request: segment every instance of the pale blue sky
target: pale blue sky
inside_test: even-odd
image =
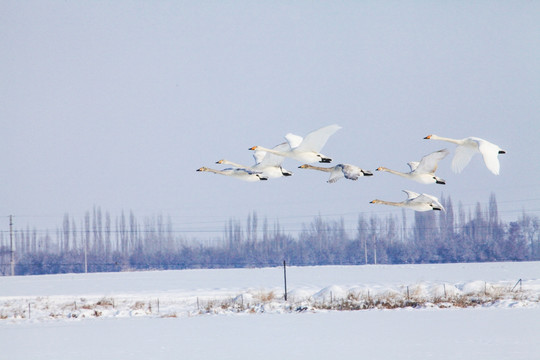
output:
[[[243,221],[252,210],[272,222],[278,218],[285,230],[295,231],[318,215],[328,218],[344,218],[353,229],[359,214],[401,214],[401,210],[368,203],[375,198],[397,201],[405,199],[401,189],[447,196],[471,209],[478,202],[487,205],[490,193],[495,191],[502,217],[515,220],[523,209],[532,215],[540,216],[540,118],[540,1],[476,1],[468,2],[390,1],[298,2],[192,1],[7,1],[0,2],[0,121],[2,130],[0,216],[14,215],[18,226],[55,227],[66,212],[78,220],[95,205],[115,216],[131,209],[139,217],[170,214],[175,230],[198,237],[198,231],[218,236],[229,217]],[[422,139],[431,133],[454,138],[483,137],[508,151],[501,158],[501,175],[493,176],[477,156],[459,176],[450,171],[450,157],[441,162],[438,173],[448,185],[423,185],[385,173],[375,173],[374,177],[328,184],[326,174],[296,168],[301,164],[288,159],[284,164],[295,176],[258,183],[247,183],[214,174],[195,172],[201,166],[221,168],[213,162],[223,158],[242,163],[252,163],[251,145],[275,146],[288,131],[302,136],[315,129],[335,122],[343,127],[328,142],[322,152],[338,162],[350,163],[374,171],[379,165],[406,172],[407,163],[433,151],[454,145]]]

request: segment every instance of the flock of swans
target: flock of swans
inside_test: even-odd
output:
[[[332,159],[320,152],[330,137],[342,127],[336,124],[323,127],[310,133],[303,137],[289,133],[285,137],[286,141],[271,148],[256,146],[251,147],[255,161],[255,165],[247,166],[222,159],[215,163],[233,166],[219,170],[202,167],[196,171],[204,171],[233,177],[246,181],[258,181],[293,175],[291,171],[285,169],[282,165],[285,158],[290,158],[303,163],[299,168],[316,170],[330,173],[327,183],[334,183],[342,178],[355,180],[363,176],[373,176],[372,172],[351,164],[339,164],[329,167],[313,166],[309,163],[331,163]],[[457,145],[452,160],[452,170],[457,173],[461,172],[467,166],[474,155],[480,152],[486,166],[493,174],[498,175],[500,170],[498,155],[506,153],[500,147],[483,139],[475,137],[456,139],[442,137],[432,134],[423,139],[446,141]],[[419,161],[409,162],[410,172],[401,172],[383,167],[378,167],[377,171],[386,172],[416,181],[423,184],[446,184],[445,180],[435,175],[439,162],[450,153],[446,148],[426,155]],[[417,211],[446,210],[436,197],[425,193],[419,194],[409,190],[403,190],[407,195],[407,199],[400,202],[385,201],[376,199],[369,203],[381,204],[408,208]]]

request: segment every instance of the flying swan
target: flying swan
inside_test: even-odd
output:
[[[393,170],[384,167],[380,167],[375,170],[380,171],[384,171],[407,178],[425,184],[445,184],[445,180],[434,175],[438,165],[438,162],[448,155],[450,151],[443,149],[424,156],[419,162],[409,162],[410,172],[406,173]]]
[[[371,176],[373,175],[370,171],[364,170],[356,166],[347,164],[338,164],[332,167],[323,167],[313,166],[308,164],[305,164],[298,167],[300,168],[317,170],[330,173],[328,183],[334,183],[344,177],[350,180],[356,180],[362,176]]]
[[[408,208],[417,211],[423,212],[424,211],[439,210],[446,211],[442,205],[437,198],[431,195],[425,194],[419,194],[415,192],[407,190],[402,190],[407,194],[408,198],[404,201],[400,202],[392,202],[375,199],[369,203],[376,204],[381,204]]]
[[[254,152],[253,156],[255,160],[255,165],[251,166],[247,166],[232,162],[223,158],[215,163],[222,164],[230,165],[234,167],[262,173],[262,176],[269,178],[275,178],[294,175],[292,172],[287,170],[282,167],[283,157],[260,150]],[[289,146],[286,142],[272,148],[277,151],[285,151],[291,148]]]
[[[498,154],[504,154],[507,152],[498,146],[481,138],[474,137],[470,137],[462,139],[455,139],[437,136],[432,134],[425,137],[424,139],[438,140],[445,141],[458,145],[455,152],[452,162],[452,170],[457,173],[460,173],[468,164],[473,156],[477,153],[481,153],[486,166],[493,174],[497,175],[499,174],[500,166],[498,158]]]
[[[205,167],[201,167],[195,171],[204,172],[211,172],[217,174],[234,177],[235,178],[246,181],[253,182],[253,181],[266,180],[269,178],[262,176],[262,173],[240,168],[229,168],[221,170],[218,170]]]
[[[261,146],[253,146],[248,150],[262,150],[277,155],[291,158],[304,163],[311,163],[315,162],[330,163],[332,159],[320,153],[330,136],[331,136],[342,127],[338,125],[330,125],[314,131],[308,134],[303,138],[300,136],[289,133],[284,137],[286,139],[290,148],[279,151],[279,150],[265,148]]]

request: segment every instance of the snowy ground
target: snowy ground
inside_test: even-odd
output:
[[[538,359],[540,355],[540,262],[467,264],[294,267],[287,269],[289,302],[283,300],[283,268],[166,271],[7,277],[0,277],[0,359],[217,359],[273,359],[277,357],[311,359],[347,356],[354,358],[387,359],[483,359]],[[368,310],[352,311],[324,310],[341,306],[350,298],[355,304],[365,305],[370,298],[372,307]],[[405,307],[389,310],[375,303],[374,299],[388,299]],[[474,299],[457,307],[454,299]]]

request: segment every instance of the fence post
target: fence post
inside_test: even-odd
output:
[[[520,293],[522,290],[522,279],[519,279],[514,286],[511,291],[515,291],[514,290],[519,283],[520,286]]]
[[[286,262],[287,261],[283,260],[284,279],[284,300],[287,301],[287,285],[286,268]]]

